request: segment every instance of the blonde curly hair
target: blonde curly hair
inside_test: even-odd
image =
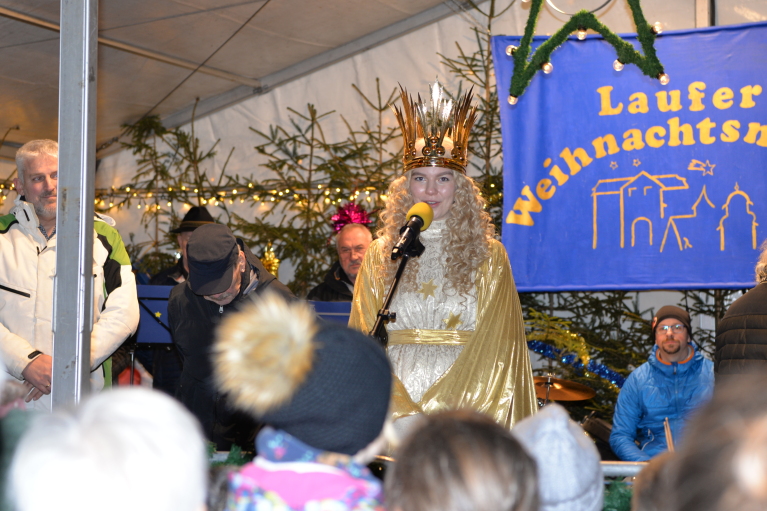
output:
[[[474,273],[489,256],[491,239],[495,237],[495,229],[490,216],[485,210],[486,202],[474,180],[460,172],[452,171],[456,186],[453,203],[446,221],[447,233],[445,243],[447,256],[445,277],[447,282],[446,291],[451,290],[459,294],[468,294],[474,285]],[[399,229],[407,222],[406,215],[415,202],[410,190],[410,172],[397,178],[391,183],[387,192],[388,199],[385,207],[380,216],[384,226],[376,233],[383,240],[385,254],[390,253],[399,237]],[[408,264],[399,285],[406,291],[415,291],[419,262],[418,258],[414,258]],[[383,275],[386,283],[391,283],[399,263],[386,258],[378,272]]]

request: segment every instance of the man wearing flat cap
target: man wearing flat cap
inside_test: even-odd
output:
[[[192,206],[183,218],[179,226],[171,230],[170,234],[176,234],[180,255],[175,264],[160,271],[149,280],[149,285],[175,286],[188,278],[188,271],[186,251],[187,245],[193,231],[200,226],[215,223],[213,218],[205,207]],[[153,388],[174,396],[178,387],[181,370],[181,362],[177,351],[171,344],[146,350],[151,364],[150,368],[153,378]],[[137,356],[141,357],[144,352],[144,348],[137,350]]]
[[[230,406],[226,396],[218,392],[213,381],[210,353],[214,338],[214,331],[222,317],[267,291],[279,294],[288,299],[294,299],[291,291],[266,270],[258,258],[224,224],[207,224],[199,227],[191,234],[187,247],[188,279],[174,288],[171,293],[168,306],[168,317],[172,337],[182,359],[182,372],[176,396],[200,421],[207,438],[216,443],[219,450],[228,450],[233,442],[243,447],[249,445],[255,432],[256,424],[249,416],[234,411]]]
[[[668,449],[664,423],[668,419],[673,442],[678,443],[683,431],[684,424],[692,412],[711,398],[714,384],[713,363],[702,355],[692,343],[690,315],[681,308],[669,305],[660,308],[652,321],[653,336],[655,344],[648,360],[629,375],[620,392],[614,413],[610,444],[616,455],[624,461],[646,461]]]

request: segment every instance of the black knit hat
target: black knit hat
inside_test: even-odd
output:
[[[391,388],[391,371],[385,352],[369,338],[361,333],[341,325],[324,324],[313,340],[316,345],[312,370],[305,382],[287,404],[260,417],[263,422],[283,430],[315,448],[352,455],[369,445],[380,433],[387,413]]]
[[[191,232],[203,225],[214,223],[216,222],[205,207],[193,206],[186,214],[178,227],[170,231],[170,233],[177,234],[184,232]]]
[[[224,319],[219,329],[213,357],[219,388],[231,396],[236,406],[249,412],[261,421],[286,432],[307,444],[321,450],[353,455],[367,446],[379,436],[388,413],[392,382],[391,368],[387,356],[381,347],[366,335],[342,325],[322,322],[316,318],[310,306],[304,302],[288,303],[273,294]]]
[[[679,320],[685,327],[690,338],[692,334],[691,321],[689,313],[679,307],[671,305],[660,307],[653,319],[652,328],[653,330],[652,334],[654,340],[655,330],[658,324],[665,319],[672,318]]]
[[[236,269],[240,250],[236,238],[227,226],[214,223],[201,226],[195,230],[189,240],[187,247],[187,257],[189,269],[189,284],[192,291],[199,295],[211,295],[225,292],[233,283],[233,273]]]

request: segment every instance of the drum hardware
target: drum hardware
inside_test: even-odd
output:
[[[609,443],[612,427],[609,422],[596,416],[596,412],[593,411],[583,419],[580,424],[583,429],[589,437],[593,440],[603,462],[612,461],[619,461],[620,459],[612,450]]]
[[[579,401],[593,398],[596,394],[594,390],[587,386],[571,381],[555,378],[551,375],[539,377],[534,377],[534,385],[537,398],[542,399],[544,405],[548,404],[549,400],[558,401]]]

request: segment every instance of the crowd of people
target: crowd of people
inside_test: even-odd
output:
[[[392,181],[376,239],[365,225],[348,224],[335,236],[338,259],[309,299],[352,302],[349,326],[319,321],[309,303],[294,296],[226,225],[218,224],[204,208],[192,208],[176,229],[182,258],[153,278],[152,284],[172,285],[167,314],[175,350],[153,358],[160,392],[134,388],[96,392],[112,381],[110,356],[138,327],[136,284],[125,248],[111,218],[97,214],[94,223],[94,318],[90,359],[92,395],[74,408],[51,412],[53,283],[56,272],[57,143],[45,140],[28,142],[17,151],[17,197],[11,213],[0,218],[0,356],[7,376],[0,399],[2,454],[0,484],[9,510],[34,511],[58,507],[137,509],[323,510],[327,509],[583,511],[602,510],[604,478],[596,445],[557,403],[538,408],[520,303],[505,247],[499,243],[480,191],[466,172],[469,136],[477,114],[470,91],[453,101],[437,82],[424,102],[401,90],[401,108],[394,108],[403,134],[403,174]],[[763,368],[767,309],[762,298],[767,277],[767,243],[756,267],[757,286],[732,304],[717,330],[715,361],[708,360],[695,344],[689,312],[672,305],[659,308],[651,323],[654,347],[647,361],[631,373],[619,395],[609,444],[622,460],[650,462],[637,479],[633,507],[640,510],[757,509],[767,502],[767,401],[754,396],[767,377],[757,374]],[[385,326],[385,347],[370,335],[400,265],[392,254],[414,205],[426,203],[434,217],[415,243],[423,246],[405,266],[389,308],[397,313]],[[205,442],[224,452],[235,444],[257,453],[253,461],[240,468],[217,469],[210,478]],[[383,483],[366,466],[384,451],[392,456]]]

